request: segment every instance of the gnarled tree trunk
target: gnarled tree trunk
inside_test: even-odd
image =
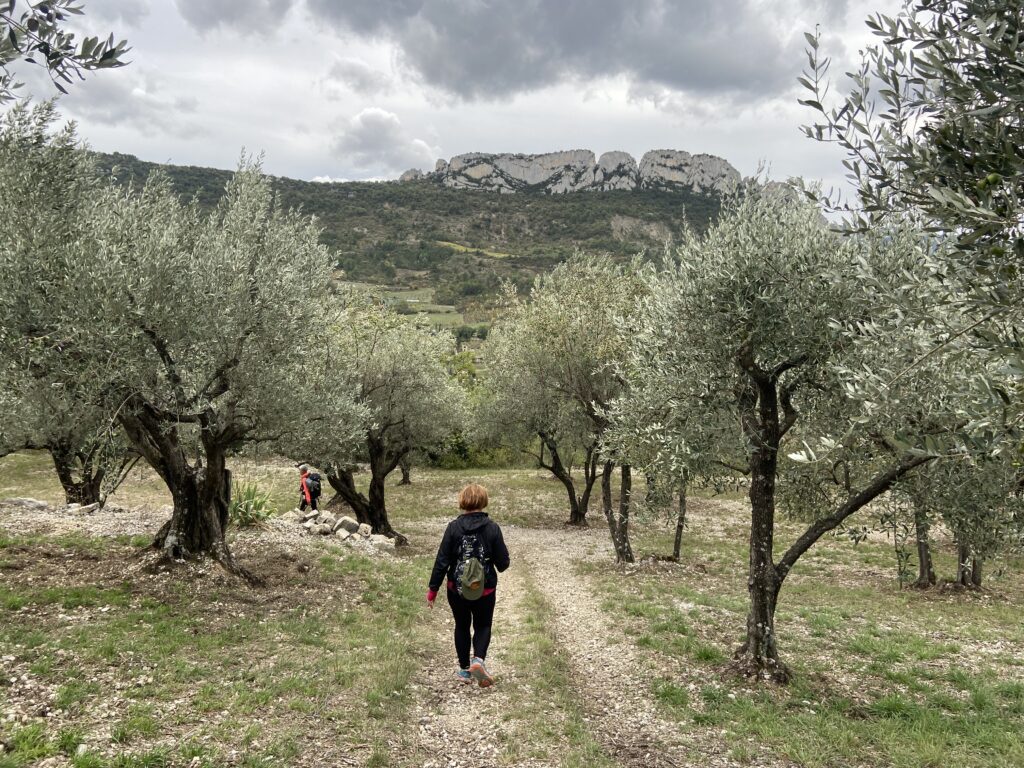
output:
[[[66,503],[84,505],[100,504],[102,500],[102,485],[106,471],[102,466],[95,467],[89,457],[81,454],[64,445],[57,444],[50,447],[49,451],[57,474],[65,494]]]
[[[230,572],[245,578],[251,583],[261,583],[260,579],[239,565],[235,560],[228,546],[225,535],[228,524],[232,476],[226,466],[226,452],[232,441],[229,436],[204,423],[200,439],[202,450],[201,458],[193,464],[181,444],[177,427],[160,418],[147,403],[125,410],[120,419],[132,444],[164,481],[172,496],[173,508],[171,518],[162,526],[152,545],[173,560],[190,559],[210,555]]]
[[[564,486],[568,499],[570,514],[567,525],[586,526],[590,495],[596,479],[597,469],[596,447],[593,443],[587,448],[584,466],[584,486],[583,493],[578,495],[572,473],[565,465],[560,454],[557,442],[553,436],[544,432],[538,432],[541,442],[541,449],[539,459],[540,466],[551,472]],[[544,462],[545,449],[550,457],[548,464]]]
[[[86,506],[95,504],[101,506],[106,502],[106,495],[119,487],[137,462],[139,457],[128,455],[120,457],[119,462],[106,463],[101,446],[96,444],[86,449],[73,449],[67,443],[57,442],[47,447],[65,494],[66,503]]]
[[[398,545],[408,544],[408,539],[393,528],[389,520],[385,500],[385,479],[398,465],[405,453],[397,455],[388,452],[384,447],[383,442],[375,439],[371,436],[367,442],[370,458],[370,467],[371,475],[367,493],[363,494],[356,486],[351,468],[325,465],[327,480],[340,499],[350,506],[359,522],[369,525],[373,533],[384,535],[394,538]],[[330,504],[335,503],[335,499],[331,499]]]
[[[401,474],[401,479],[398,485],[411,485],[411,463],[408,457],[403,457],[399,463],[399,467]]]

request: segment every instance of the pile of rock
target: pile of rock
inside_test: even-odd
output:
[[[311,535],[329,536],[338,541],[351,545],[356,545],[366,543],[381,551],[392,553],[395,551],[395,540],[386,536],[372,533],[370,526],[366,524],[361,524],[350,516],[336,517],[328,512],[311,510],[301,514],[300,518],[303,528]]]

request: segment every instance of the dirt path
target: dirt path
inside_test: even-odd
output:
[[[431,619],[437,630],[438,659],[424,668],[418,680],[418,700],[415,711],[423,767],[444,768],[507,766],[564,766],[567,746],[559,743],[557,723],[567,716],[557,702],[537,701],[537,696],[554,698],[549,691],[535,691],[527,670],[520,669],[531,616],[528,595],[539,595],[549,608],[545,630],[555,637],[555,652],[568,664],[570,693],[583,715],[584,726],[608,765],[657,767],[687,765],[685,738],[678,725],[661,718],[651,695],[651,665],[643,663],[640,650],[609,621],[586,579],[573,567],[577,561],[594,560],[613,562],[604,529],[554,531],[508,526],[503,529],[514,564],[501,578],[489,667],[498,682],[491,691],[462,685],[455,681],[450,612],[440,599]],[[465,725],[469,713],[486,727],[470,728]],[[529,713],[523,711],[523,697],[533,697]]]

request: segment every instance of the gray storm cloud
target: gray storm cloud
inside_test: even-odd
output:
[[[385,73],[374,69],[362,60],[350,58],[343,58],[334,63],[328,73],[328,80],[342,84],[356,93],[367,95],[377,95],[388,92],[392,87],[391,78]]]
[[[397,46],[402,64],[425,83],[470,100],[517,94],[562,82],[623,75],[633,84],[651,84],[685,91],[755,97],[772,95],[792,84],[794,66],[799,66],[806,24],[842,16],[847,0],[630,0],[518,0],[514,2],[488,2],[484,0],[306,0],[311,14],[342,32],[386,38]]]
[[[252,32],[267,33],[282,22],[285,15],[294,4],[296,0],[192,0],[174,0],[179,11],[188,24],[200,32],[219,27],[232,28],[244,32]]]

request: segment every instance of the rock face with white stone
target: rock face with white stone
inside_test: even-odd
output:
[[[401,174],[398,181],[405,182],[415,181],[424,177],[424,173],[418,169],[410,169]]]
[[[626,152],[613,151],[602,154],[598,161],[595,173],[594,188],[602,190],[614,190],[618,189],[631,190],[637,187],[639,178],[638,166],[634,158]]]
[[[453,157],[440,174],[441,183],[448,187],[479,189],[508,193],[535,190],[557,193],[584,189],[593,184],[595,161],[594,154],[586,150],[571,150],[537,155],[469,153]]]
[[[470,153],[459,155],[448,161],[438,159],[434,172],[421,176],[448,187],[489,191],[501,193],[538,192],[553,194],[584,191],[634,190],[639,189],[688,190],[703,194],[727,192],[740,180],[740,174],[724,159],[704,154],[695,155],[675,150],[657,150],[646,153],[639,164],[629,153],[618,151],[605,152],[598,160],[590,150],[569,150],[538,155]],[[399,180],[410,181],[420,177],[407,173]]]
[[[723,159],[712,155],[705,154],[691,155],[686,152],[674,150],[654,150],[644,154],[639,166],[640,187],[644,189],[663,189],[667,190],[688,189],[698,192],[709,192],[724,193],[734,188],[741,179],[739,172]]]

